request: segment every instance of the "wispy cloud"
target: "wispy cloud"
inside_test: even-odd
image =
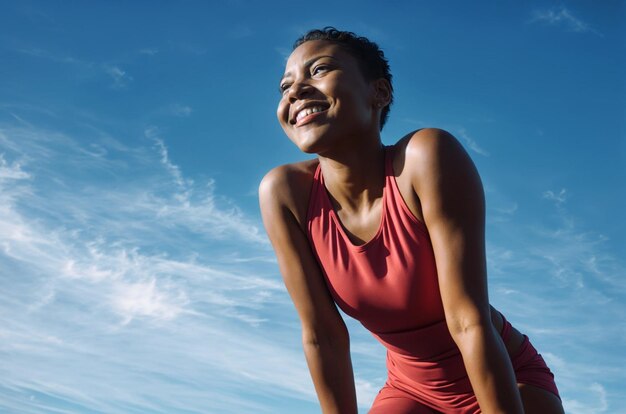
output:
[[[37,48],[21,48],[16,52],[29,56],[64,64],[71,65],[84,71],[97,73],[107,75],[112,81],[111,86],[116,89],[124,89],[129,83],[133,81],[133,77],[129,74],[117,64],[103,63],[99,63],[69,55],[57,53]]]
[[[193,111],[193,109],[189,106],[176,103],[171,105],[170,108],[171,113],[175,116],[182,117],[186,117],[190,116]]]
[[[558,193],[551,190],[548,190],[543,193],[543,198],[549,200],[554,201],[556,205],[560,207],[560,206],[566,202],[567,198],[567,193],[566,189],[561,189]]]
[[[0,153],[0,180],[16,180],[29,178],[30,174],[22,170],[20,165],[17,161],[10,164],[4,159],[4,155]]]
[[[533,11],[530,23],[542,23],[553,26],[563,27],[572,32],[583,33],[589,32],[597,35],[602,36],[602,33],[592,28],[590,25],[579,18],[575,17],[571,11],[564,6],[556,7],[549,9],[542,9]]]
[[[159,53],[159,49],[155,47],[146,47],[148,48],[143,48],[139,50],[139,53],[145,55],[153,56]]]
[[[170,157],[164,138],[155,127],[145,129],[151,146],[120,146],[106,140],[87,143],[59,131],[37,128],[22,115],[24,122],[0,125],[0,284],[13,287],[0,290],[0,350],[9,359],[0,369],[0,410],[30,413],[91,411],[135,413],[144,412],[271,412],[245,393],[258,392],[314,404],[315,397],[300,348],[297,322],[286,330],[278,316],[294,313],[265,239],[258,230],[258,224],[227,198],[217,195],[214,181],[207,186],[197,186]],[[95,143],[101,150],[91,150]],[[97,180],[104,173],[106,180]]]
[[[104,69],[106,73],[110,76],[113,81],[112,87],[117,88],[123,88],[127,86],[133,79],[127,72],[123,70],[120,67],[113,65],[114,66],[104,65]]]
[[[184,189],[188,186],[193,185],[193,181],[184,179],[179,167],[171,162],[169,156],[168,151],[162,139],[158,138],[159,132],[157,127],[151,126],[144,131],[146,137],[153,139],[160,156],[160,162],[174,179],[178,188]],[[184,201],[188,200],[186,195],[183,200]]]
[[[626,317],[621,309],[626,297],[626,267],[623,260],[612,251],[607,237],[590,228],[567,209],[567,189],[556,191],[545,191],[541,197],[554,203],[544,205],[530,221],[524,218],[529,212],[520,206],[521,213],[503,226],[497,221],[489,224],[488,254],[491,289],[496,293],[491,297],[495,306],[505,311],[510,320],[536,343],[555,373],[567,412],[578,413],[596,413],[609,412],[607,385],[616,386],[624,376],[617,368],[626,363],[626,356],[615,354],[609,350],[626,346],[626,339],[620,332],[626,331]],[[602,323],[610,319],[611,329]]]
[[[607,397],[607,393],[604,387],[598,383],[592,383],[586,390],[589,396],[593,398],[593,401],[589,402],[581,401],[580,399],[576,398],[564,401],[566,412],[576,414],[600,414],[610,412]]]
[[[146,127],[141,141],[121,143],[109,138],[87,143],[60,130],[38,128],[24,115],[0,126],[0,284],[13,286],[0,292],[0,351],[10,356],[0,372],[0,409],[30,413],[53,410],[61,404],[69,411],[142,412],[230,412],[269,412],[246,393],[251,388],[295,404],[316,406],[316,398],[301,350],[299,323],[276,269],[271,250],[256,221],[218,192],[216,180],[198,184],[171,157],[165,135],[156,126]],[[584,228],[566,209],[566,190],[543,192],[545,213],[556,214],[556,223],[508,221],[505,239],[498,238],[499,221],[492,222],[489,255],[494,304],[505,312],[515,325],[531,336],[555,371],[569,413],[609,411],[606,380],[618,376],[623,357],[594,357],[598,343],[624,344],[620,334],[626,326],[619,304],[624,296],[624,263],[605,249],[605,238]],[[366,410],[385,380],[384,351],[357,322],[349,320],[359,406]],[[523,216],[524,206],[501,194],[495,206],[501,216]],[[596,321],[609,316],[615,329],[606,330]],[[566,356],[583,354],[595,363]],[[158,391],[159,401],[147,397]]]
[[[472,137],[470,137],[465,128],[457,128],[456,130],[458,135],[465,143],[469,149],[478,154],[485,156],[491,155],[485,150],[481,147],[479,145]]]
[[[158,207],[155,212],[159,218],[172,219],[178,224],[197,231],[205,231],[213,237],[222,238],[228,235],[236,234],[251,242],[264,246],[269,246],[267,239],[257,226],[249,222],[239,208],[228,200],[224,200],[224,208],[219,207],[219,198],[215,194],[215,188],[216,184],[214,180],[209,180],[203,188],[194,187],[194,181],[184,178],[178,166],[171,162],[166,148],[159,136],[158,128],[150,127],[145,130],[146,137],[153,139],[161,157],[160,161],[173,178],[179,190],[173,195],[177,203],[158,203],[151,207]],[[142,208],[151,208],[148,204]]]
[[[286,47],[278,46],[273,49],[283,58],[283,60],[286,62],[291,54],[291,49],[290,49]]]
[[[24,48],[22,49],[18,49],[18,52],[33,57],[45,59],[60,63],[73,64],[78,64],[92,67],[93,63],[76,58],[68,55],[56,54],[50,52],[42,49],[34,48]]]

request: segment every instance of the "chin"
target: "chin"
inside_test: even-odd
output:
[[[303,152],[309,154],[316,154],[323,150],[327,147],[328,139],[327,134],[323,133],[318,133],[321,131],[317,131],[317,133],[311,133],[294,136],[289,136],[290,140]]]
[[[306,143],[302,142],[296,145],[299,149],[301,151],[304,153],[309,154],[317,154],[322,149],[320,145],[316,142],[310,142]]]

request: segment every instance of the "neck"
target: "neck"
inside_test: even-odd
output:
[[[318,156],[326,187],[336,202],[344,209],[355,211],[370,207],[374,202],[382,196],[385,180],[384,167],[384,147],[379,140],[365,141],[360,146],[353,145],[346,150]]]

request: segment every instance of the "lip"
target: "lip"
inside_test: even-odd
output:
[[[328,110],[329,106],[328,102],[320,101],[307,101],[296,108],[291,115],[289,123],[297,127],[303,125],[316,117],[315,115],[323,114]],[[297,117],[298,113],[307,108],[314,107],[319,106],[325,109],[321,112],[318,112],[307,115],[298,122]]]
[[[323,110],[325,111],[312,113],[302,118],[294,125],[296,128],[302,126],[311,122],[319,116],[325,114],[326,110]]]

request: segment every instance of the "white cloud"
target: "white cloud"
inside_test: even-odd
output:
[[[112,78],[113,82],[112,86],[115,88],[123,88],[127,86],[133,79],[127,72],[123,70],[119,67],[114,65],[104,65],[104,71]]]
[[[154,47],[146,47],[148,48],[143,48],[139,50],[139,53],[142,54],[152,56],[156,55],[159,51],[159,49]]]
[[[286,62],[291,54],[291,49],[284,47],[278,47],[278,46],[273,49],[283,58],[283,60]]]
[[[29,48],[25,49],[19,49],[18,52],[27,55],[38,58],[48,59],[49,60],[60,63],[74,64],[86,66],[91,66],[92,63],[70,56],[56,54],[42,49],[34,48]]]
[[[156,287],[156,281],[154,277],[149,280],[123,284],[116,287],[117,291],[113,293],[112,297],[113,307],[124,319],[123,324],[128,324],[134,317],[149,317],[161,320],[171,320],[177,317],[189,303],[186,293],[184,291],[180,291],[174,296],[167,293],[167,289],[163,290]]]
[[[170,106],[170,110],[172,114],[172,115],[180,117],[186,117],[190,116],[193,111],[194,110],[190,107],[185,105],[178,104],[174,104]]]
[[[581,33],[590,32],[602,36],[602,34],[596,30],[590,27],[590,25],[578,18],[574,16],[570,10],[563,6],[550,9],[536,10],[533,13],[532,19],[530,21],[531,23],[540,22],[551,25],[564,27],[573,32]]]
[[[549,200],[554,201],[557,206],[559,206],[565,203],[567,199],[567,193],[566,189],[562,188],[558,193],[551,190],[545,191],[542,195],[543,198]]]
[[[0,125],[0,242],[0,283],[12,289],[0,289],[0,351],[9,356],[0,368],[0,410],[11,412],[54,412],[52,397],[83,411],[124,412],[206,412],[207,408],[219,412],[269,412],[247,392],[258,392],[316,410],[316,399],[300,344],[299,322],[276,268],[275,260],[258,222],[218,191],[216,180],[198,184],[174,160],[158,128],[147,128],[139,141],[122,144],[101,133],[99,141],[86,143],[57,130],[38,129],[25,119],[12,125]],[[620,358],[600,347],[602,343],[623,344],[624,319],[619,304],[623,294],[624,263],[605,249],[606,239],[586,229],[566,211],[564,203],[556,209],[560,220],[551,224],[523,221],[525,205],[501,195],[494,199],[500,216],[516,216],[505,227],[508,243],[490,241],[489,252],[492,298],[518,328],[529,334],[554,371],[569,412],[598,412],[611,402],[606,379],[619,378]],[[385,381],[385,352],[357,322],[349,320],[359,406],[367,408]],[[607,330],[598,321],[609,317],[614,329]],[[546,197],[554,201],[567,194],[554,191]],[[107,179],[90,181],[91,175]]]
[[[606,412],[608,408],[607,393],[604,387],[599,383],[592,383],[590,387],[590,391],[598,396],[599,405],[598,406],[598,412]]]
[[[158,128],[151,127],[145,130],[146,137],[153,139],[161,156],[161,162],[173,178],[179,190],[173,195],[178,203],[150,203],[152,208],[157,207],[157,214],[159,218],[174,219],[181,225],[198,230],[204,230],[216,237],[220,238],[232,232],[242,236],[246,239],[262,245],[268,246],[268,241],[259,228],[248,222],[239,208],[232,204],[227,208],[218,208],[218,200],[215,194],[215,180],[209,180],[202,192],[203,193],[197,203],[191,202],[194,195],[193,181],[184,179],[178,166],[171,162],[166,148],[159,137]]]
[[[108,63],[99,63],[72,56],[64,55],[37,48],[24,48],[16,51],[19,53],[33,57],[70,65],[78,70],[79,69],[85,72],[98,75],[105,74],[113,81],[111,87],[118,89],[122,89],[128,86],[129,83],[133,81],[133,77],[117,65]],[[148,49],[144,49],[142,53],[147,53]]]
[[[555,202],[533,213],[534,218],[530,221],[521,219],[528,216],[527,206],[520,205],[520,214],[503,226],[498,222],[489,224],[488,257],[492,303],[506,314],[514,325],[529,336],[554,372],[567,412],[578,413],[595,413],[610,412],[607,384],[618,387],[623,375],[620,368],[624,363],[624,357],[611,351],[625,346],[626,316],[623,311],[623,304],[626,297],[626,270],[623,260],[613,253],[608,239],[583,223],[567,209],[567,189],[544,191],[542,198]]]
[[[372,405],[381,387],[380,385],[371,383],[372,382],[356,377],[355,378],[355,385],[357,397],[357,400],[359,407],[368,408]]]
[[[17,162],[11,163],[13,164],[8,164],[4,157],[4,155],[0,153],[0,180],[17,180],[30,178],[30,174],[26,173],[21,169],[21,165]]]
[[[564,405],[566,412],[574,414],[600,414],[610,412],[607,397],[607,393],[604,387],[599,383],[595,382],[587,386],[586,392],[594,399],[591,401],[583,401],[579,398],[577,399],[565,400]]]
[[[185,190],[188,186],[193,185],[193,182],[191,181],[186,182],[183,178],[179,167],[171,162],[169,158],[168,151],[163,141],[158,137],[159,133],[157,128],[153,126],[146,129],[145,132],[146,137],[153,139],[161,157],[161,163],[167,170],[172,177],[174,177],[176,183],[178,187]]]
[[[489,152],[488,152],[481,147],[479,145],[475,140],[468,135],[467,131],[463,128],[458,128],[457,130],[459,135],[468,147],[471,150],[481,155],[486,156],[490,156]]]
[[[314,405],[315,396],[301,350],[298,324],[282,325],[286,314],[296,318],[267,244],[254,221],[228,199],[217,194],[214,182],[207,186],[198,186],[172,161],[162,137],[152,136],[153,147],[119,146],[105,137],[96,144],[99,150],[68,135],[21,122],[17,125],[0,124],[0,245],[0,350],[8,359],[0,368],[0,410],[26,413],[68,411],[96,411],[116,413],[165,412],[270,412],[246,393],[257,392]],[[89,179],[105,172],[107,179],[100,182]],[[74,165],[80,165],[80,174],[75,174]]]

